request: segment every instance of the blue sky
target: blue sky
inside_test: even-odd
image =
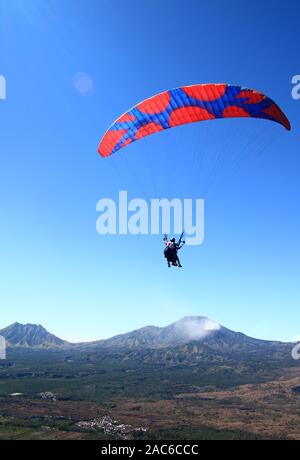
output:
[[[92,0],[0,0],[0,72],[7,80],[7,101],[0,101],[0,139],[1,167],[0,171],[1,235],[0,290],[1,328],[15,321],[40,323],[57,335],[70,340],[90,340],[107,337],[150,324],[163,326],[186,315],[205,315],[232,329],[260,338],[289,340],[300,334],[299,287],[300,181],[299,132],[300,102],[291,98],[291,77],[299,72],[299,2],[222,1]],[[188,125],[151,136],[130,146],[110,159],[101,159],[97,153],[98,143],[111,122],[137,102],[169,88],[205,82],[229,82],[258,89],[275,99],[289,117],[294,130],[288,132],[278,125],[262,120],[229,120]],[[128,190],[129,197],[205,198],[205,243],[198,247],[186,247],[182,252],[183,270],[168,270],[162,257],[161,237],[157,236],[99,236],[95,231],[97,201],[101,198],[116,198],[119,190]],[[83,95],[74,83],[79,72],[87,74],[94,86]],[[175,165],[172,175],[164,174],[170,164]]]

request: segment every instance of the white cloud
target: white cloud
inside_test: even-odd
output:
[[[179,334],[190,340],[198,340],[203,338],[209,335],[213,331],[220,329],[220,325],[216,322],[207,318],[200,318],[202,319],[189,317],[183,320],[176,325]]]

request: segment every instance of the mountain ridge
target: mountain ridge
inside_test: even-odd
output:
[[[242,343],[251,348],[256,345],[267,344],[283,344],[284,342],[277,341],[263,340],[250,337],[240,332],[235,332],[204,316],[185,316],[179,320],[163,327],[150,325],[125,333],[114,336],[110,338],[88,342],[71,343],[56,336],[47,331],[43,326],[29,323],[23,324],[16,322],[1,330],[0,333],[6,340],[8,347],[25,348],[65,348],[67,347],[86,348],[94,347],[105,350],[110,349],[125,349],[129,350],[156,349],[175,347],[197,342],[204,344],[215,342],[236,343]]]
[[[0,335],[2,335],[6,340],[7,347],[12,348],[12,347],[21,348],[56,348],[71,345],[66,341],[57,337],[49,332],[41,325],[31,324],[32,323],[23,324],[15,322],[0,331]]]

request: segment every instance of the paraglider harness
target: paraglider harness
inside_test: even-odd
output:
[[[167,260],[168,265],[170,268],[171,264],[174,266],[182,267],[177,253],[180,248],[186,243],[182,239],[184,234],[182,231],[182,233],[177,243],[176,244],[175,238],[169,241],[167,236],[165,233],[164,237],[165,247],[164,252],[164,256]]]

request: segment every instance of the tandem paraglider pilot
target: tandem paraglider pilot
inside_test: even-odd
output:
[[[171,267],[171,263],[174,266],[182,267],[180,260],[178,256],[178,250],[182,248],[186,241],[182,241],[183,234],[182,234],[177,243],[175,238],[173,237],[169,242],[167,234],[164,237],[164,242],[165,246],[164,251],[164,256],[167,260],[168,267]]]

